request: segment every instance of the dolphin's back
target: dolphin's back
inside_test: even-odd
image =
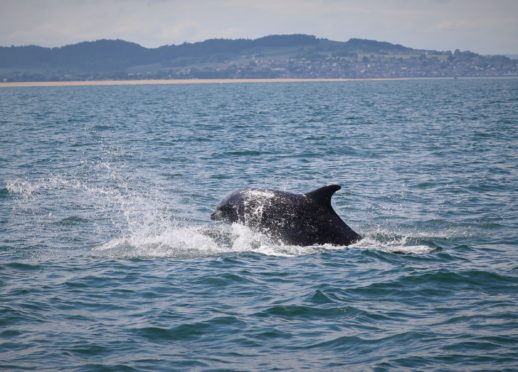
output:
[[[331,204],[332,195],[341,187],[337,185],[329,185],[305,194],[295,194],[281,191],[265,189],[245,189],[233,193],[227,199],[231,200],[237,210],[238,222],[260,231],[287,244],[303,246],[321,244],[348,245],[360,239],[360,235],[353,231],[334,211]]]

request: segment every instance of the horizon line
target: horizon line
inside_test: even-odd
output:
[[[367,81],[407,81],[430,80],[461,80],[496,79],[518,79],[518,76],[488,76],[486,77],[415,77],[381,78],[252,78],[248,79],[244,78],[212,79],[160,79],[116,80],[112,79],[106,80],[94,80],[56,81],[30,81],[8,82],[0,82],[0,88],[44,87],[67,87],[90,86],[112,86],[151,85],[198,85],[221,84],[256,84],[260,83],[264,84],[279,83],[329,83],[344,82]]]

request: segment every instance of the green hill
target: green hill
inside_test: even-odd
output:
[[[157,48],[146,48],[134,43],[121,40],[101,40],[81,43],[55,48],[45,48],[37,46],[22,46],[0,47],[0,81],[92,80],[97,79],[187,78],[273,78],[278,77],[299,78],[312,78],[417,77],[474,76],[518,76],[518,61],[502,56],[483,56],[469,52],[420,50],[380,41],[357,39],[341,42],[301,34],[297,35],[273,35],[255,39],[213,39],[195,43],[186,43],[179,45],[168,45]]]

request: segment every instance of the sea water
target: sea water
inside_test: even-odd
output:
[[[367,81],[344,82],[0,88],[0,369],[72,370],[352,370],[364,369],[517,370],[518,359],[518,79]],[[321,246],[300,247],[278,244],[244,227],[210,222],[210,214],[225,195],[239,188],[260,187],[302,193],[330,184],[343,186],[333,198],[334,210],[364,239],[349,247]]]

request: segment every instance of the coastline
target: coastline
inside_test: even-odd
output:
[[[128,85],[190,85],[213,84],[241,84],[246,83],[250,84],[263,83],[311,83],[369,81],[398,81],[421,80],[431,80],[482,79],[516,79],[518,76],[494,76],[474,77],[467,76],[463,77],[400,77],[388,78],[384,77],[376,78],[262,78],[210,79],[150,79],[128,80],[102,80],[80,81],[32,81],[10,82],[0,82],[0,88],[19,87],[56,87],[79,86],[105,86]]]
[[[54,87],[77,86],[103,86],[126,85],[179,85],[202,84],[221,84],[264,83],[301,83],[324,82],[340,82],[363,81],[377,81],[400,80],[405,80],[424,79],[422,78],[268,78],[248,79],[240,78],[238,79],[154,79],[132,80],[103,80],[81,81],[45,81],[23,82],[0,82],[0,88],[17,87]]]

